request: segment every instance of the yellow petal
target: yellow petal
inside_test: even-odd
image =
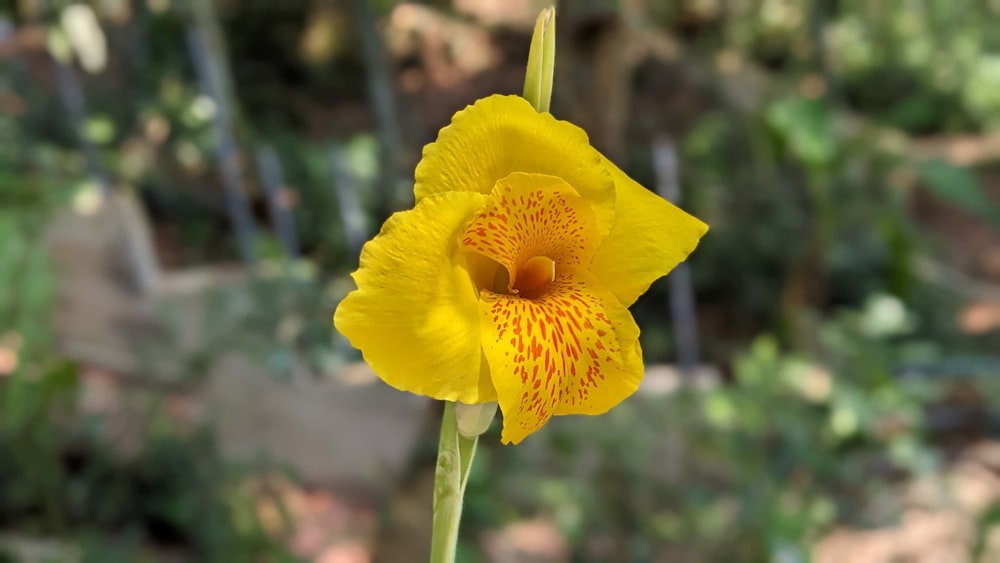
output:
[[[424,147],[422,159],[416,168],[414,193],[417,201],[432,194],[451,191],[470,191],[489,194],[496,182],[514,172],[544,174],[561,178],[590,203],[596,214],[599,235],[608,233],[613,219],[615,198],[613,181],[598,152],[589,145],[589,139],[583,130],[568,122],[557,120],[550,114],[538,112],[522,97],[494,95],[480,100],[455,114],[451,123],[440,131],[436,141]]]
[[[476,403],[497,400],[487,370],[483,369],[477,294],[466,269],[464,254],[459,247],[460,236],[475,213],[485,202],[486,196],[468,192],[452,192],[424,198],[411,210],[394,214],[384,225],[379,235],[363,247],[359,270],[352,275],[359,289],[352,292],[339,304],[334,317],[335,326],[362,354],[375,373],[392,387],[442,400]]]
[[[609,234],[604,239],[590,267],[590,271],[626,306],[630,306],[657,279],[667,274],[690,254],[708,229],[707,225],[634,181],[607,159],[603,160],[614,179],[616,190],[616,220]]]
[[[593,211],[588,203],[568,184],[560,178],[537,174],[514,173],[497,182],[486,205],[479,211],[464,233],[461,246],[497,262],[508,270],[508,289],[518,288],[525,284],[537,286],[526,279],[539,264],[538,258],[553,264],[557,270],[564,267],[589,265],[599,243]],[[544,285],[551,281],[554,276],[549,276]]]
[[[626,309],[585,270],[569,269],[560,273],[544,295],[534,299],[483,291],[480,300],[483,347],[504,420],[501,440],[505,443],[517,443],[541,427],[553,414],[599,414],[607,411],[637,389],[643,373],[641,357],[637,346],[639,330]]]

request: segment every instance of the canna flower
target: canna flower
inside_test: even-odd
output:
[[[375,373],[392,387],[438,399],[473,404],[497,401],[503,416],[502,442],[516,444],[557,415],[605,413],[636,390],[644,374],[638,328],[627,308],[654,282],[690,254],[708,226],[636,183],[590,145],[587,135],[574,125],[537,111],[523,97],[498,95],[482,99],[458,113],[425,150],[415,173],[415,207],[389,217],[379,234],[363,247],[359,269],[352,275],[358,287],[337,306],[334,325],[359,349]]]

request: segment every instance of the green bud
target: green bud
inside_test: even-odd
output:
[[[472,438],[477,437],[485,432],[489,427],[496,413],[498,406],[498,402],[492,402],[476,404],[468,404],[456,402],[455,406],[456,413],[457,425],[459,434],[467,438]]]
[[[528,100],[538,112],[549,112],[553,83],[553,78],[555,55],[555,38],[556,28],[554,7],[550,7],[541,12],[536,22],[530,46],[523,97]]]

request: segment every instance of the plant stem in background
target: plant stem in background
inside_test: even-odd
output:
[[[366,216],[359,197],[358,181],[353,175],[346,161],[345,148],[339,144],[334,144],[329,151],[329,161],[334,190],[347,244],[354,258],[360,256],[361,248],[369,236],[366,221]]]
[[[686,262],[678,265],[668,278],[670,285],[670,298],[674,337],[678,364],[685,373],[690,375],[700,364],[699,346],[697,327],[696,308],[690,271]],[[678,158],[672,141],[666,137],[662,137],[653,142],[652,157],[655,174],[657,179],[656,192],[665,199],[674,203],[680,203],[681,193],[678,170]]]
[[[238,239],[240,255],[245,266],[252,269],[257,263],[256,228],[244,185],[238,152],[232,129],[234,97],[225,44],[211,2],[192,2],[193,23],[188,26],[187,35],[189,52],[203,93],[216,103],[212,121],[216,139],[216,154],[222,175],[227,208]]]
[[[100,160],[98,149],[84,132],[87,116],[86,103],[83,90],[71,62],[57,59],[56,64],[56,74],[59,93],[65,110],[70,120],[74,133],[92,180],[97,184],[102,197],[106,200],[111,194],[111,180]]]
[[[369,0],[353,0],[353,7],[357,31],[360,36],[370,99],[377,124],[377,133],[383,164],[380,168],[376,196],[376,213],[380,220],[389,216],[399,203],[398,199],[398,187],[400,180],[399,168],[401,160],[402,144],[393,81],[382,40],[378,32],[375,15]]]
[[[442,421],[434,489],[432,545],[430,563],[453,563],[455,558],[464,493],[479,437],[466,437],[459,434],[456,413],[456,404],[449,401],[445,405]]]
[[[816,0],[811,6],[809,13],[809,35],[813,45],[816,70],[822,78],[824,87],[823,94],[829,101],[837,101],[837,86],[830,64],[829,50],[825,30],[828,25],[830,10],[829,2],[825,0]]]
[[[285,186],[280,158],[274,148],[269,145],[264,145],[257,149],[256,158],[261,179],[267,195],[272,224],[281,242],[288,263],[293,263],[299,259],[300,253],[298,238],[291,209],[283,194]]]

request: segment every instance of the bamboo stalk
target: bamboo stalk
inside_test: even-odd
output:
[[[288,205],[282,201],[282,194],[285,189],[281,162],[275,150],[269,145],[264,145],[257,150],[256,157],[258,168],[267,196],[272,224],[282,244],[286,257],[290,262],[298,259],[300,254],[299,245],[292,212]]]
[[[338,202],[340,216],[348,246],[352,252],[354,257],[360,255],[361,248],[368,237],[364,210],[361,205],[358,195],[357,181],[350,172],[344,160],[344,149],[338,145],[333,145],[329,152],[330,169],[333,180],[333,186]]]
[[[397,205],[411,203],[398,201],[397,187],[400,183],[399,168],[401,164],[402,143],[394,88],[383,43],[376,26],[376,19],[369,0],[353,0],[354,13],[357,29],[360,37],[365,65],[369,96],[375,116],[377,131],[383,166],[379,168],[379,176],[376,186],[376,196],[375,209],[379,219],[386,218]]]
[[[216,156],[222,172],[227,209],[236,232],[241,258],[247,267],[253,268],[257,262],[256,241],[256,229],[246,192],[239,163],[239,158],[232,129],[231,95],[224,52],[214,19],[214,14],[208,6],[211,2],[194,0],[195,23],[187,29],[188,48],[203,93],[216,103],[212,123],[216,138]]]
[[[688,375],[700,364],[699,344],[695,302],[689,266],[685,263],[679,263],[667,278],[670,285],[670,295],[671,313],[678,364],[681,370]],[[679,201],[681,192],[678,177],[678,159],[672,142],[665,137],[655,140],[652,149],[653,164],[657,179],[656,190],[664,199],[673,202]]]

